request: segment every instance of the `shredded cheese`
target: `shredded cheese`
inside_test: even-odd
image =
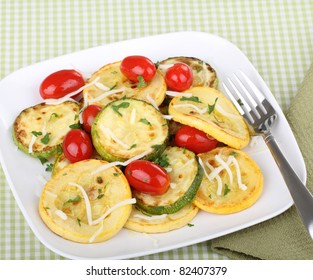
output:
[[[170,187],[171,189],[175,189],[177,186],[177,184],[175,183],[170,183]]]
[[[173,97],[191,97],[192,95],[192,93],[185,93],[174,91],[166,91],[166,95]]]
[[[67,215],[62,211],[58,209],[53,212],[63,220],[67,220]]]
[[[127,88],[120,88],[118,89],[106,91],[98,96],[92,99],[88,99],[89,103],[92,103],[97,102],[107,97],[108,96],[109,96],[116,93],[122,92]]]
[[[173,64],[159,64],[158,67],[158,69],[163,70],[167,70],[173,66],[175,65]]]
[[[221,177],[218,175],[214,178],[216,178],[218,186],[217,189],[216,194],[219,196],[223,195],[222,194],[222,192],[223,186]],[[206,161],[206,165],[212,172],[214,169],[214,167],[207,162]]]
[[[93,221],[92,220],[92,225],[95,225],[99,223],[105,219],[108,215],[118,208],[122,207],[123,206],[131,204],[135,204],[136,203],[136,199],[134,198],[130,198],[132,199],[127,199],[120,202],[116,204],[107,210],[102,216],[97,219]]]
[[[181,171],[179,170],[183,169],[190,164],[194,162],[195,159],[193,158],[189,160],[186,162],[186,163],[179,167],[174,170],[177,171]]]
[[[119,144],[124,148],[128,149],[129,147],[129,145],[128,145],[118,138],[113,132],[110,128],[105,127],[101,126],[100,128],[103,132],[106,136],[107,135],[112,138],[115,142]]]
[[[159,110],[159,108],[155,101],[149,94],[150,93],[147,93],[146,98],[156,110]]]
[[[228,112],[226,112],[217,102],[215,105],[215,109],[223,115],[227,117],[237,119],[241,119],[242,117],[238,115],[232,114]]]
[[[144,152],[137,155],[132,158],[131,158],[124,162],[117,161],[109,163],[106,164],[101,166],[92,172],[91,175],[93,175],[104,170],[112,167],[115,166],[119,165],[126,166],[130,163],[143,157],[150,153],[151,153],[152,149],[149,149],[145,151]]]
[[[96,79],[91,82],[86,84],[75,91],[68,94],[61,98],[57,99],[45,99],[44,103],[45,102],[47,104],[52,104],[56,105],[64,102],[69,100],[72,101],[76,102],[75,100],[71,98],[79,93],[84,89],[90,87],[92,85],[93,85],[98,82],[99,78],[98,76]]]
[[[162,115],[163,118],[169,120],[173,119],[173,116],[171,115]]]
[[[100,225],[100,226],[94,233],[90,238],[89,241],[89,243],[92,243],[95,239],[102,231],[104,227],[103,225],[103,221]]]
[[[134,124],[136,119],[136,110],[137,109],[133,108],[131,114],[130,120],[130,124]]]
[[[32,135],[32,137],[28,147],[28,152],[29,154],[33,153],[33,146],[35,142],[37,137],[34,135]]]
[[[90,225],[92,225],[92,212],[90,202],[88,196],[83,187],[78,184],[71,182],[69,182],[69,185],[77,187],[81,192],[84,198],[85,203],[86,207],[86,211],[88,223]]]
[[[245,191],[247,188],[247,186],[242,183],[241,178],[241,173],[240,168],[238,162],[235,158],[234,156],[230,156],[231,160],[234,164],[236,169],[237,177],[238,184],[239,188]]]
[[[150,216],[138,214],[134,214],[133,217],[136,218],[137,218],[149,221],[150,220],[155,220],[162,219],[167,217],[167,214],[157,215]]]
[[[227,172],[229,176],[230,180],[230,184],[234,183],[233,182],[233,176],[232,172],[229,167],[229,165],[231,162],[230,158],[226,163],[219,155],[215,155],[215,159],[220,165],[224,167],[224,168]]]
[[[186,104],[174,104],[173,107],[176,108],[190,107],[192,108],[200,114],[203,114],[207,112],[207,108],[203,108],[201,109],[196,106],[193,104],[188,103]]]
[[[110,90],[110,88],[106,86],[102,83],[101,82],[97,82],[96,81],[95,86],[102,90],[106,91]]]

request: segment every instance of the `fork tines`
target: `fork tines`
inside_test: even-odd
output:
[[[239,70],[238,74],[233,73],[233,78],[227,78],[228,86],[224,81],[223,86],[227,95],[233,103],[241,115],[242,115],[252,124],[253,124],[259,121],[264,121],[264,118],[269,117],[275,113],[273,108],[261,92],[253,83],[247,76],[246,74]]]

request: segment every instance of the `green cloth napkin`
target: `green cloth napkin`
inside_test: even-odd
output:
[[[261,259],[280,260],[313,259],[313,242],[304,227],[297,213],[295,206],[293,206],[282,214],[265,222],[256,225],[246,229],[219,238],[212,241],[212,247],[213,251],[226,255],[233,259]],[[313,64],[312,64],[300,87],[300,88],[289,109],[286,115],[300,148],[306,164],[307,174],[307,187],[313,194],[313,141],[312,143],[313,129]]]

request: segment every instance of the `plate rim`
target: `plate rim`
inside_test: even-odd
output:
[[[135,41],[145,40],[147,39],[168,36],[195,36],[214,37],[219,40],[223,40],[225,43],[230,44],[243,54],[243,55],[250,65],[255,69],[255,73],[262,82],[267,87],[264,81],[246,55],[234,44],[228,40],[215,34],[205,32],[193,31],[182,31],[178,32],[163,33],[154,35],[141,37],[114,42],[76,51],[71,53],[64,54],[60,56],[49,58],[21,68],[14,71],[5,77],[0,82],[0,89],[9,77],[11,77],[20,71],[25,71],[25,69],[33,67],[34,65],[43,64],[56,59],[61,59],[70,55],[76,55],[82,52],[86,52],[105,47],[109,45],[113,45]],[[0,147],[0,161],[5,177],[12,192],[15,200],[19,207],[25,219],[38,240],[47,248],[63,257],[75,259],[86,259],[86,258],[66,253],[59,250],[48,243],[42,237],[32,220],[28,216],[15,187],[5,162],[1,146]],[[291,201],[275,213],[272,213],[271,217],[260,218],[256,221],[250,222],[247,226],[230,229],[222,234],[216,234],[208,239],[204,237],[195,242],[193,241],[181,243],[183,244],[168,246],[165,248],[155,248],[149,251],[144,252],[140,252],[114,257],[113,258],[109,256],[108,259],[133,258],[162,252],[170,250],[176,249],[206,241],[252,226],[272,218],[284,212],[293,205],[292,199]],[[300,160],[304,168],[304,173],[301,179],[306,183],[307,173],[304,160],[298,145],[297,147],[301,155]],[[106,257],[100,257],[102,259],[106,259]],[[98,257],[93,259],[99,259]],[[2,121],[1,116],[0,121]],[[292,134],[294,138],[293,132]],[[1,130],[1,123],[0,128]],[[92,259],[94,258],[87,258]]]

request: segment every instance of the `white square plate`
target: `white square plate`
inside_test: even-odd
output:
[[[16,201],[29,225],[39,240],[47,247],[53,251],[67,258],[76,259],[122,259],[140,256],[164,251],[189,245],[208,240],[242,229],[269,219],[281,213],[290,207],[293,202],[277,167],[269,151],[261,138],[257,142],[255,146],[245,149],[259,165],[264,175],[264,191],[257,203],[250,208],[241,212],[229,215],[219,215],[206,213],[201,211],[192,222],[194,227],[185,227],[171,232],[160,234],[142,234],[123,229],[114,237],[108,241],[96,244],[79,244],[64,239],[51,232],[42,221],[37,211],[42,184],[38,179],[39,174],[49,179],[50,174],[45,171],[39,160],[30,157],[17,149],[12,140],[12,124],[16,116],[25,108],[42,102],[38,91],[41,81],[52,72],[62,69],[74,67],[84,72],[92,73],[105,64],[120,60],[126,56],[135,54],[144,55],[156,62],[174,56],[191,56],[199,58],[210,64],[216,70],[221,85],[224,78],[239,68],[248,75],[253,82],[261,89],[275,108],[279,116],[273,132],[287,158],[292,164],[302,181],[306,181],[306,172],[303,159],[291,130],[279,106],[266,85],[253,66],[241,51],[234,45],[226,40],[211,34],[196,32],[178,32],[119,42],[89,49],[66,55],[35,64],[16,71],[1,81],[0,86],[0,158],[6,177]]]

